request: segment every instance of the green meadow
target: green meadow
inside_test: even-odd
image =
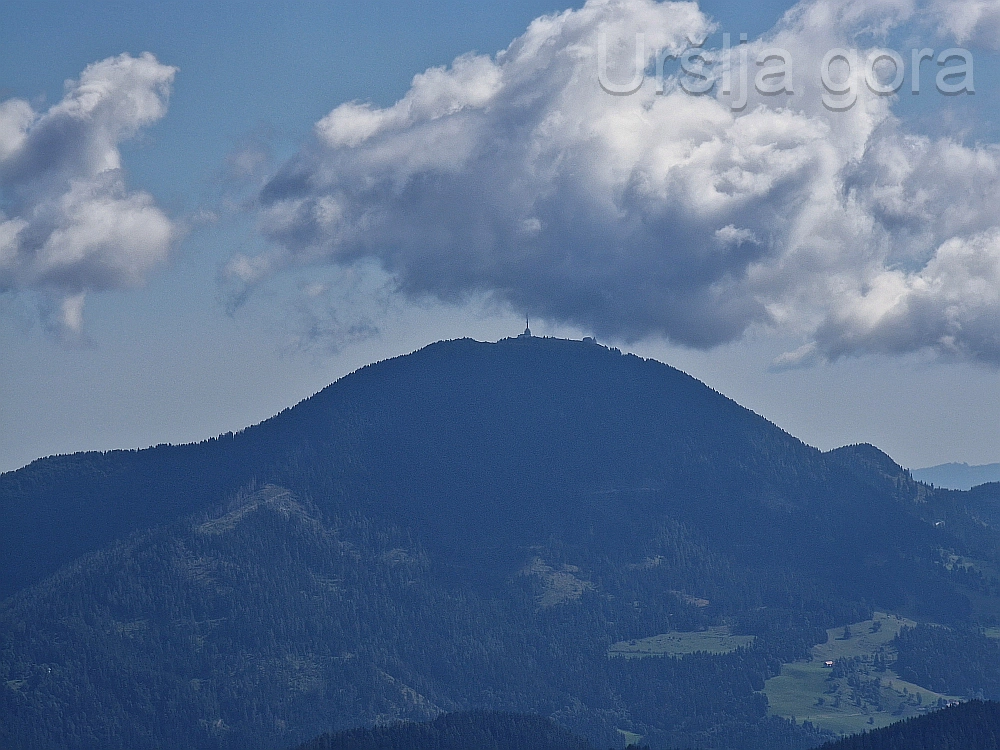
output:
[[[939,694],[917,685],[900,680],[890,667],[894,657],[891,642],[903,627],[914,627],[916,623],[907,619],[876,612],[873,619],[829,630],[827,642],[813,647],[810,659],[783,665],[780,675],[767,681],[764,689],[772,714],[812,723],[825,729],[841,734],[854,733],[890,724],[958,698]],[[846,675],[827,664],[839,659],[854,660]]]
[[[702,652],[721,654],[732,652],[739,648],[753,643],[755,636],[744,636],[732,635],[727,626],[715,626],[702,631],[684,632],[670,632],[641,639],[617,642],[608,649],[608,656],[620,656],[628,659],[655,656],[679,656]]]

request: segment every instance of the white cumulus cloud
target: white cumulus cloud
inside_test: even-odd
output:
[[[67,82],[64,98],[44,112],[36,112],[25,100],[13,99],[0,103],[0,292],[33,291],[52,299],[58,322],[66,332],[78,333],[82,327],[84,299],[87,292],[126,288],[140,284],[157,264],[166,258],[177,229],[148,193],[127,188],[118,144],[163,117],[176,69],[159,63],[150,53],[135,57],[125,54],[88,65],[78,80]]]
[[[403,296],[458,301],[483,293],[523,311],[626,340],[655,335],[692,346],[710,346],[738,338],[751,326],[771,326],[802,335],[803,346],[777,363],[786,366],[851,354],[932,349],[951,355],[1000,361],[1000,341],[987,333],[1000,319],[994,295],[996,244],[1000,224],[991,206],[998,184],[998,148],[989,144],[973,147],[906,133],[892,111],[893,99],[856,84],[854,105],[837,111],[819,74],[827,50],[858,48],[859,63],[880,49],[871,42],[907,23],[919,29],[945,2],[806,0],[791,9],[771,32],[734,50],[750,59],[750,94],[740,103],[740,83],[726,93],[720,80],[707,96],[688,94],[679,71],[669,67],[660,92],[652,75],[659,50],[675,55],[706,38],[714,24],[694,3],[663,3],[652,0],[591,0],[582,8],[538,19],[506,49],[494,56],[466,55],[415,77],[409,93],[389,108],[354,102],[340,105],[317,124],[315,140],[275,174],[258,196],[260,227],[273,249],[260,257],[233,257],[227,272],[232,280],[253,286],[288,267],[322,263],[347,268],[374,260],[391,276]],[[613,96],[602,86],[598,74],[598,41],[607,40],[608,78],[624,83],[632,77],[637,32],[643,35],[647,80],[631,95]],[[790,62],[787,93],[753,91],[757,56],[784,49]],[[986,3],[974,23],[950,29],[953,39],[971,38],[990,22]],[[721,70],[721,50],[704,50],[704,63]]]

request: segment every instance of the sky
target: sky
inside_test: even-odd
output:
[[[820,449],[870,441],[906,467],[1000,461],[1000,126],[1000,0],[918,0],[662,3],[645,0],[602,0],[570,5],[534,0],[498,4],[373,2],[192,3],[35,2],[7,7],[0,40],[0,472],[49,454],[195,441],[257,423],[365,364],[458,336],[492,340],[519,333],[527,316],[534,334],[596,339],[679,367]]]

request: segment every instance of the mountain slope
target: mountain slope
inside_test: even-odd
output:
[[[661,738],[756,738],[752,747],[804,747],[821,737],[766,716],[766,704],[755,693],[774,672],[776,655],[803,638],[785,631],[753,652],[639,662],[608,658],[611,643],[673,626],[693,628],[711,616],[673,591],[688,578],[729,580],[733,575],[692,542],[663,533],[655,549],[676,563],[642,567],[595,561],[584,569],[560,563],[559,550],[534,549],[534,563],[483,593],[469,587],[442,586],[433,573],[431,557],[406,533],[358,516],[331,518],[281,487],[269,486],[241,494],[211,513],[135,535],[81,559],[0,605],[0,747],[35,748],[281,748],[327,731],[401,719],[432,719],[438,712],[484,708],[544,713],[607,746],[620,741],[619,728]],[[564,590],[568,579],[581,583],[577,591]]]
[[[312,505],[275,486],[239,495],[215,513],[140,534],[86,557],[0,608],[0,664],[9,689],[0,691],[0,746],[49,748],[234,747],[283,746],[327,730],[387,719],[433,718],[439,707],[422,695],[450,677],[444,664],[432,669],[413,646],[444,627],[456,634],[450,647],[491,635],[489,622],[464,622],[462,614],[481,612],[426,584],[426,560],[399,531],[376,530],[362,520],[325,521]],[[465,653],[446,654],[439,648],[442,663],[474,665],[490,657]]]

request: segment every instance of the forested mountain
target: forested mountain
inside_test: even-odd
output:
[[[653,747],[806,748],[826,739],[816,728],[769,715],[763,683],[827,638],[826,629],[870,618],[874,607],[949,626],[960,637],[978,638],[1000,610],[995,500],[988,485],[972,493],[931,490],[870,445],[821,453],[676,369],[586,342],[520,337],[499,342],[452,341],[364,368],[260,425],[196,445],[55,457],[0,476],[0,554],[4,600],[0,611],[0,746],[65,748],[279,748],[334,730],[473,709],[542,714],[608,748],[634,736]],[[611,648],[669,632],[730,632],[738,646],[641,658],[614,657]],[[969,694],[991,694],[993,675],[945,676]],[[898,649],[916,674],[939,675],[917,646]]]
[[[854,736],[823,746],[823,750],[1000,750],[1000,704],[993,702],[973,701],[954,706],[861,735]]]
[[[52,457],[0,476],[0,554],[3,595],[35,582],[76,557],[130,533],[213,507],[249,482],[274,483],[314,498],[325,510],[358,512],[421,529],[421,542],[438,553],[438,562],[468,573],[493,571],[490,555],[516,559],[519,549],[557,536],[567,543],[587,542],[589,549],[619,549],[647,528],[649,512],[693,524],[733,557],[806,566],[822,576],[830,561],[850,563],[832,582],[856,597],[860,587],[885,587],[882,598],[895,600],[917,592],[926,601],[926,581],[912,575],[882,583],[870,571],[903,558],[926,559],[928,546],[961,547],[971,556],[991,553],[996,540],[970,517],[961,494],[930,492],[877,450],[863,445],[822,454],[690,377],[665,365],[583,342],[532,338],[486,343],[464,340],[438,343],[413,354],[365,367],[263,424],[199,444]],[[886,540],[885,527],[898,531]]]

